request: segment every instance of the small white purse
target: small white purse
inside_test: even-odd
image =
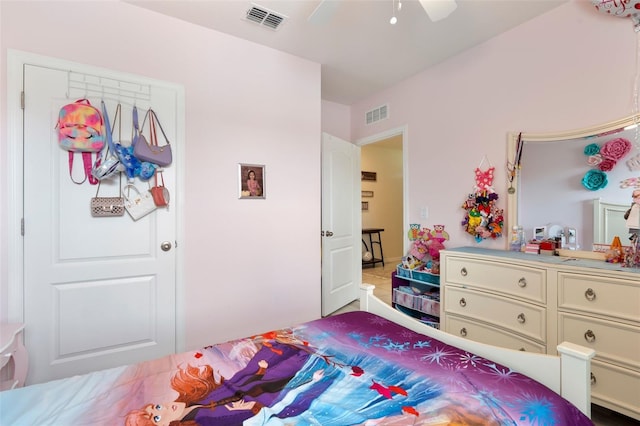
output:
[[[125,202],[125,209],[135,222],[136,221],[157,209],[153,199],[152,194],[148,191],[141,193],[133,184],[129,184],[124,187],[126,193],[123,194]],[[130,194],[130,190],[134,190],[135,194]]]

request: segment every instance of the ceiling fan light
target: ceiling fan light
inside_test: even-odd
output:
[[[436,22],[445,18],[451,14],[457,7],[456,0],[418,0],[432,22]]]

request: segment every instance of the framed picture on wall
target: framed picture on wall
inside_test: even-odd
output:
[[[265,165],[253,164],[246,164],[240,163],[238,168],[239,170],[239,199],[266,199],[266,190],[265,192],[266,180]]]
[[[364,211],[368,211],[369,209],[369,202],[365,201],[362,201],[361,204],[362,205],[361,210]]]
[[[361,171],[361,180],[364,181],[376,181],[377,179],[377,172]]]

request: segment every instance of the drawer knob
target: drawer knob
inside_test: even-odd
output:
[[[596,296],[595,292],[592,288],[588,288],[585,292],[585,297],[588,301],[592,301],[595,300]]]
[[[459,302],[460,306],[464,307],[466,306],[466,302],[465,298],[461,298]]]
[[[590,374],[590,379],[591,385],[595,385],[597,384],[597,380],[595,375],[594,375],[592,371]]]
[[[522,324],[523,324],[527,321],[526,320],[524,313],[520,313],[517,317],[517,321]]]
[[[522,277],[523,278],[520,278],[518,282],[518,286],[522,288],[526,287],[527,283],[526,278]]]
[[[468,273],[468,272],[464,266],[460,271],[461,275],[464,277],[466,277]]]
[[[593,331],[591,330],[587,330],[584,334],[584,339],[589,343],[593,343],[596,339],[596,337]]]
[[[462,327],[464,328],[461,328],[459,333],[462,337],[466,337],[467,336],[467,332],[466,328]]]

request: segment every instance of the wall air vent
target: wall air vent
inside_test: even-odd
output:
[[[372,124],[378,121],[383,120],[388,118],[388,105],[383,105],[365,113],[365,120],[367,125]]]
[[[284,21],[286,16],[274,12],[266,8],[252,4],[250,8],[246,11],[246,19],[249,21],[254,22],[260,25],[273,30],[277,30]]]

